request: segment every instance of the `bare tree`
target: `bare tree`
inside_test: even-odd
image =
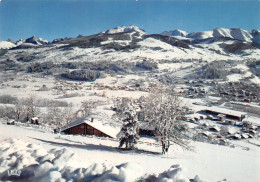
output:
[[[64,107],[62,111],[63,121],[62,125],[68,125],[75,117],[75,115],[73,109],[73,104],[71,103],[66,107]]]
[[[11,119],[15,119],[15,111],[13,107],[9,106],[0,106],[0,118]]]
[[[47,108],[47,116],[46,120],[47,119],[50,125],[51,124],[56,126],[60,125],[61,117],[62,117],[62,113],[60,107],[56,106],[58,105],[54,103],[51,103]]]
[[[40,111],[38,110],[36,105],[37,103],[37,98],[33,96],[31,96],[27,98],[22,101],[24,104],[24,109],[25,117],[26,121],[28,121],[33,117],[34,117],[39,114]]]
[[[26,110],[25,103],[23,102],[24,101],[20,99],[15,102],[14,112],[15,110],[16,120],[18,121],[22,120],[22,118],[25,113],[25,108]]]
[[[149,125],[155,128],[155,134],[157,138],[161,143],[162,147],[162,152],[163,154],[167,153],[169,148],[172,143],[176,144],[186,149],[191,149],[188,144],[188,141],[184,138],[183,132],[186,128],[186,125],[182,122],[182,118],[185,116],[185,112],[182,108],[180,99],[172,87],[168,87],[160,85],[152,90],[151,93],[147,98],[144,108],[144,116]]]
[[[94,100],[86,100],[82,102],[81,105],[80,109],[77,111],[76,115],[79,116],[77,115],[81,114],[81,117],[85,117],[90,115],[93,109],[95,109],[97,106],[98,102]]]

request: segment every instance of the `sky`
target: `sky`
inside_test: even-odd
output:
[[[148,33],[160,33],[166,30],[171,30],[178,29],[193,32],[211,30],[218,27],[229,28],[241,28],[247,30],[256,29],[260,29],[260,0],[4,0],[0,1],[0,40],[7,40],[9,37],[15,41],[21,38],[27,38],[34,35],[50,41],[55,38],[74,37],[78,35],[90,35],[98,33],[102,31],[119,26],[124,26],[135,25],[143,29]]]

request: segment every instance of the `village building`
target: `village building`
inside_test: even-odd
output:
[[[220,131],[220,128],[216,126],[211,126],[210,128],[209,126],[209,131],[218,132]]]
[[[156,130],[154,126],[150,126],[145,122],[140,122],[139,125],[139,135],[142,136],[155,136],[156,132]]]
[[[226,118],[242,121],[245,117],[247,114],[248,113],[237,111],[232,110],[225,108],[220,107],[216,107],[212,106],[214,107],[209,107],[206,109],[204,111],[209,114],[219,115],[219,117],[221,113],[221,115],[225,115]],[[220,119],[224,119],[223,117]]]
[[[15,120],[9,120],[8,122],[7,120],[7,125],[15,125]]]
[[[93,114],[89,116],[82,118],[79,119],[73,122],[72,122],[65,127],[61,129],[61,132],[64,132],[65,134],[80,135],[94,135],[98,137],[103,137],[116,138],[116,137],[120,130],[120,127],[116,126],[111,126],[111,121],[108,120],[110,119],[107,115],[99,113],[97,114]]]
[[[32,119],[31,117],[31,124],[34,124],[39,125],[39,119],[37,117],[33,117]]]
[[[222,114],[218,114],[217,116],[219,121],[221,121],[221,122],[225,121],[226,115]]]

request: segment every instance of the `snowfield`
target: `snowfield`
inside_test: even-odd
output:
[[[7,41],[0,41],[0,49],[8,49],[12,48],[16,46],[15,44]]]
[[[188,151],[184,151],[176,146],[172,146],[171,151],[166,155],[160,155],[161,148],[157,145],[151,145],[152,141],[150,140],[149,145],[146,143],[138,143],[138,150],[132,151],[126,151],[117,149],[118,141],[110,139],[104,139],[93,137],[62,135],[39,131],[31,126],[25,127],[12,126],[4,124],[0,124],[0,135],[1,139],[0,156],[0,179],[4,180],[17,179],[36,181],[54,181],[58,180],[63,181],[129,181],[129,182],[144,179],[157,179],[154,181],[189,181],[193,179],[205,181],[223,181],[244,182],[249,181],[256,182],[260,180],[259,167],[260,169],[260,159],[259,140],[242,141],[238,142],[237,147],[233,148],[197,142],[191,143],[195,148],[194,152]],[[13,169],[20,170],[22,176],[8,176],[8,171]],[[244,150],[247,146],[250,150]],[[143,141],[147,141],[144,137]]]

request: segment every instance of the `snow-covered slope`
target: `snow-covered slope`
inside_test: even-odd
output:
[[[142,35],[147,33],[146,32],[138,27],[136,26],[131,25],[129,26],[115,27],[115,28],[107,30],[105,33],[106,34],[110,34],[125,33],[138,32]]]
[[[191,33],[187,35],[188,38],[199,39],[204,39],[208,38],[213,37],[212,32],[213,31],[203,31],[201,32],[197,32]]]
[[[177,36],[186,37],[188,33],[188,32],[180,30],[175,30],[171,31],[165,31],[161,33],[162,35],[171,36]]]
[[[259,167],[259,147],[257,147],[259,140],[253,140],[256,145],[245,142],[239,142],[240,147],[233,148],[198,142],[191,143],[196,147],[196,152],[184,151],[180,148],[176,146],[172,147],[167,156],[158,154],[160,151],[160,146],[152,145],[151,141],[138,144],[138,148],[144,150],[128,151],[117,150],[118,141],[109,139],[103,139],[94,137],[61,135],[38,131],[37,128],[12,126],[0,123],[0,135],[1,139],[0,152],[1,165],[0,166],[0,180],[11,181],[7,171],[14,168],[9,167],[16,165],[15,169],[20,171],[24,180],[31,181],[69,181],[124,181],[132,182],[140,179],[158,179],[155,181],[181,181],[188,182],[193,180],[197,174],[203,181],[250,181],[254,182],[259,181],[260,177],[258,171]],[[250,150],[242,150],[246,147],[250,147]]]
[[[259,44],[260,43],[259,38],[260,34],[258,30],[253,30],[249,31],[238,28],[218,28],[208,31],[204,31],[198,32],[188,33],[184,31],[179,30],[169,31],[165,31],[161,33],[162,35],[173,36],[178,36],[195,39],[199,39],[216,38],[227,38],[234,39],[242,41],[258,43]]]
[[[250,33],[250,31],[248,31],[238,28],[233,28],[229,29],[225,28],[218,28],[213,30],[213,37],[226,37],[235,39],[250,42],[253,37]]]
[[[7,41],[0,41],[0,49],[9,49],[15,47],[17,46],[11,42]]]

